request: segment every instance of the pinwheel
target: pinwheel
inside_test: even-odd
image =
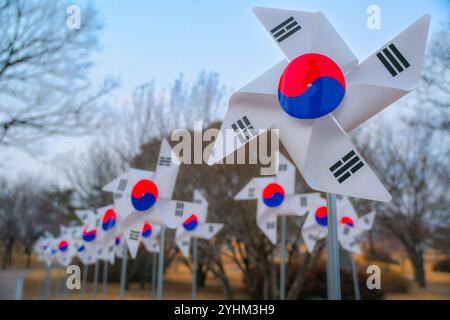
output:
[[[172,200],[172,196],[178,174],[180,161],[173,152],[169,144],[166,140],[162,140],[155,173],[154,172],[135,169],[130,169],[111,182],[104,186],[103,190],[107,192],[111,192],[115,194],[114,205],[115,210],[121,218],[121,231],[127,244],[131,257],[135,259],[142,235],[142,227],[145,222],[161,225],[160,258],[159,264],[162,264],[164,252],[165,227],[174,229],[184,220],[189,212],[195,212],[199,210],[199,205],[191,202]],[[162,281],[158,288],[158,295],[162,296]],[[158,271],[161,273],[162,269]]]
[[[279,137],[307,183],[313,189],[328,193],[330,221],[329,225],[328,260],[333,272],[333,287],[330,291],[330,299],[340,299],[339,258],[335,211],[335,194],[386,202],[391,200],[391,196],[353,145],[346,134],[415,88],[419,81],[427,37],[430,17],[425,15],[358,65],[356,57],[322,13],[317,13],[256,7],[253,11],[284,54],[286,58],[233,94],[229,101],[229,107],[218,136],[212,149],[208,164],[212,165],[271,128],[279,129]]]

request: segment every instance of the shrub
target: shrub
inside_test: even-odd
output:
[[[381,272],[381,288],[384,292],[389,293],[408,293],[410,286],[410,281],[400,273],[387,268],[383,268]]]
[[[450,272],[450,257],[446,257],[446,258],[441,259],[434,264],[433,269],[434,271],[443,272]]]
[[[311,268],[307,276],[304,289],[298,298],[301,299],[311,299],[318,298],[325,299],[327,298],[326,275],[326,265],[325,261],[320,261]],[[366,285],[367,274],[358,271],[358,280],[361,298],[363,300],[378,300],[383,299],[385,291],[383,290],[369,290]],[[340,278],[341,276],[341,295],[343,300],[352,300],[355,298],[354,293],[353,280],[352,273],[341,268]]]
[[[326,268],[326,261],[320,260],[310,269],[307,275],[303,290],[297,299],[327,299]],[[361,298],[364,300],[376,300],[383,299],[385,291],[383,288],[383,273],[382,276],[382,290],[370,290],[365,286],[367,275],[363,272],[358,272],[358,276]],[[354,290],[353,286],[352,273],[342,269],[341,272],[341,291],[342,299],[350,300],[354,299]],[[255,268],[251,270],[251,277],[253,282],[257,284],[256,292],[249,292],[252,298],[262,298],[263,282],[263,274]],[[300,270],[301,264],[297,263],[290,266],[290,267],[287,271],[286,285],[287,284],[286,292],[288,292],[293,279]],[[276,267],[279,272],[279,264]],[[246,291],[251,291],[248,287]],[[277,280],[279,275],[277,274]]]

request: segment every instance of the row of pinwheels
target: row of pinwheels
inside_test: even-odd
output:
[[[159,253],[158,236],[162,227],[176,229],[175,241],[180,250],[185,256],[189,256],[191,238],[210,239],[222,229],[223,225],[219,223],[207,223],[208,203],[199,190],[194,190],[193,202],[173,200],[172,196],[178,173],[180,163],[172,151],[167,141],[163,140],[155,172],[136,169],[130,169],[106,185],[103,190],[114,195],[113,204],[94,210],[79,210],[75,212],[82,224],[75,226],[61,226],[60,236],[56,238],[47,233],[37,241],[35,249],[40,259],[48,263],[55,261],[64,266],[68,266],[76,256],[84,264],[95,264],[99,259],[113,264],[116,256],[122,258],[124,252],[128,252],[132,258],[136,257],[141,242],[148,252]],[[328,231],[327,224],[327,208],[325,199],[318,193],[295,194],[295,166],[280,153],[278,173],[274,176],[253,178],[235,197],[236,200],[257,200],[257,225],[274,245],[277,239],[277,218],[282,215],[307,216],[301,231],[308,251],[312,251],[317,241],[326,237]],[[360,253],[358,242],[363,232],[369,230],[373,224],[375,213],[371,212],[360,219],[348,198],[338,196],[337,200],[339,228],[338,233],[341,246],[350,252]]]

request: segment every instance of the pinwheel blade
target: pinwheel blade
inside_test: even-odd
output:
[[[287,57],[291,61],[302,54],[314,52],[328,56],[338,64],[344,73],[348,72],[354,68],[358,62],[356,57],[326,18],[320,11],[316,13],[288,10],[259,7],[255,7],[253,11],[264,27]]]
[[[333,113],[336,119],[346,132],[349,132],[411,91],[418,85],[422,68],[430,20],[429,15],[425,15],[418,20],[360,64],[346,78],[346,94],[341,104]]]

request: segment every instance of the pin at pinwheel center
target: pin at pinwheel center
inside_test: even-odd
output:
[[[282,73],[278,86],[278,94],[279,102],[284,111],[293,117],[300,119],[316,119],[328,114],[335,110],[339,105],[344,97],[346,87],[344,75],[338,65],[331,59],[325,55],[314,53],[309,53],[300,56],[291,61]]]

